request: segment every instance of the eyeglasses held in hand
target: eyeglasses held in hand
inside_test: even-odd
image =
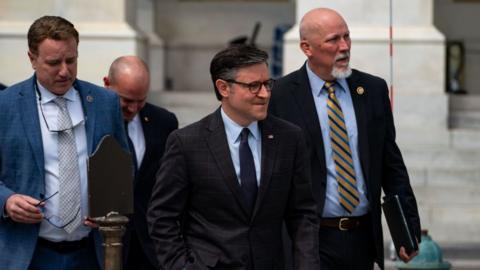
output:
[[[80,211],[80,206],[78,206],[78,207],[75,214],[72,218],[71,220],[65,221],[64,221],[59,217],[55,215],[48,216],[48,218],[44,213],[44,218],[48,223],[57,228],[62,229],[64,228],[73,222],[79,213]],[[42,203],[46,202],[53,197],[59,193],[59,190],[51,195],[47,196],[43,199],[38,202],[35,206],[39,207]]]
[[[253,94],[258,94],[260,91],[262,86],[264,86],[267,91],[271,91],[273,87],[275,79],[269,79],[265,81],[256,81],[248,83],[244,82],[240,82],[232,79],[227,79],[229,80],[224,80],[230,83],[234,83],[242,86],[246,88]]]

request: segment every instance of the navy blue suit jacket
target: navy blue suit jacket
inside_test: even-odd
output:
[[[155,176],[160,166],[160,161],[163,155],[165,148],[165,144],[169,134],[174,130],[178,128],[178,122],[176,116],[172,113],[162,108],[147,103],[139,113],[145,140],[145,153],[141,164],[134,181],[134,212],[130,219],[129,225],[125,234],[125,253],[136,252],[129,249],[129,242],[132,237],[137,237],[144,253],[153,266],[159,267],[156,257],[153,242],[149,236],[146,215],[149,200],[155,181]],[[135,263],[133,265],[140,265]]]
[[[395,141],[395,130],[386,81],[382,79],[354,69],[347,80],[350,90],[357,123],[359,152],[362,170],[364,175],[372,220],[372,231],[377,254],[376,261],[383,269],[383,237],[381,223],[381,188],[387,195],[398,194],[402,199],[408,220],[418,240],[420,241],[420,221],[415,198],[409,182],[409,178],[399,149]],[[310,155],[313,194],[317,202],[317,209],[319,214],[323,212],[326,194],[326,160],[320,124],[305,66],[276,81],[270,102],[269,112],[299,126],[303,129]],[[359,88],[363,87],[363,93]]]

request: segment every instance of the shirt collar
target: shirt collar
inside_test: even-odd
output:
[[[37,80],[37,86],[42,98],[41,101],[42,104],[45,104],[54,100],[54,99],[59,97],[48,90]],[[78,97],[75,93],[76,89],[75,91],[73,85],[63,96],[66,100],[74,102],[76,101]]]
[[[139,124],[141,123],[139,113],[137,113],[134,117],[130,122],[130,123]]]
[[[326,91],[323,87],[325,83],[325,81],[323,80],[318,76],[309,68],[308,64],[306,64],[307,75],[309,79],[310,84],[312,91],[315,96],[319,96],[320,95],[322,91]],[[336,81],[337,85],[339,85],[336,90],[340,89],[342,91],[346,91],[346,89],[349,89],[348,84],[345,78],[343,79],[337,79]]]
[[[224,112],[223,108],[221,108],[221,113],[222,119],[224,123],[226,133],[228,137],[233,139],[234,143],[238,140],[239,140],[240,134],[244,127],[238,124],[234,121]],[[250,131],[251,134],[255,140],[259,140],[260,138],[260,133],[258,123],[258,121],[254,121],[249,125],[247,127]]]

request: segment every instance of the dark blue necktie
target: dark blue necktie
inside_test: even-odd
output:
[[[256,173],[254,161],[252,153],[248,143],[249,129],[244,127],[240,135],[239,160],[240,158],[240,178],[242,190],[243,190],[249,206],[250,211],[252,211],[255,204],[258,189],[257,184]]]
[[[126,121],[124,122],[125,128],[125,130],[128,142],[129,148],[131,152],[132,162],[133,162],[135,174],[136,174],[137,170],[137,161],[135,148],[133,143],[130,137],[129,138],[128,126],[128,122]]]

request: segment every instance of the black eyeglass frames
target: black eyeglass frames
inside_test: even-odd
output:
[[[256,94],[260,91],[262,86],[264,86],[267,91],[271,91],[273,87],[275,81],[274,79],[270,79],[263,81],[256,81],[248,83],[244,82],[237,81],[233,79],[227,79],[226,82],[233,83],[240,85],[248,89],[252,94]]]

